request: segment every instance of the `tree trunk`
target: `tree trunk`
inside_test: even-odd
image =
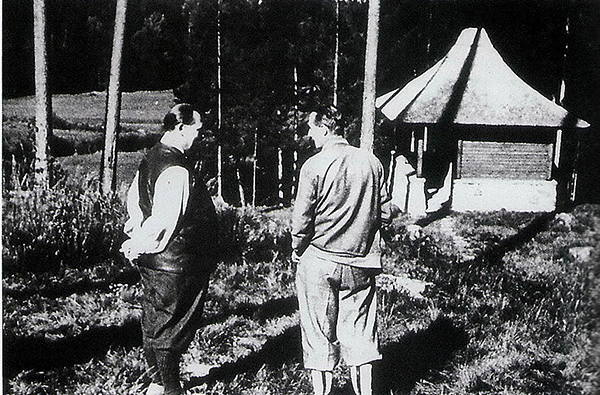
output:
[[[254,138],[253,161],[253,168],[252,191],[252,206],[255,207],[256,205],[256,196],[257,190],[256,186],[257,176],[257,159],[258,137],[258,131],[259,130],[255,129]]]
[[[217,110],[217,132],[219,139],[218,138],[217,157],[217,197],[221,200],[223,200],[222,187],[222,146],[220,141],[222,122],[222,108],[221,85],[221,34],[220,19],[221,15],[220,6],[220,0],[217,0],[217,93],[218,97]]]
[[[335,15],[336,21],[335,44],[334,64],[333,87],[333,106],[338,107],[338,77],[339,69],[338,71],[339,65],[339,28],[340,24],[339,19],[339,0],[335,0],[336,6]]]
[[[299,172],[298,165],[298,143],[299,139],[298,130],[298,103],[299,99],[298,90],[298,81],[297,68],[298,67],[294,66],[294,104],[293,108],[294,116],[294,137],[295,145],[293,154],[292,175],[292,189],[291,193],[293,198],[296,194],[297,182],[299,177],[298,172]]]
[[[115,190],[116,184],[116,145],[118,130],[120,122],[121,91],[120,84],[120,78],[124,39],[126,15],[127,0],[117,0],[113,44],[109,85],[107,95],[107,103],[105,119],[105,144],[102,158],[101,179],[101,193],[105,195]]]
[[[369,0],[366,47],[365,68],[362,120],[360,143],[361,148],[372,151],[373,147],[375,118],[376,75],[378,35],[379,31],[379,0]]]
[[[46,19],[45,0],[34,0],[34,45],[35,67],[35,81],[36,101],[35,124],[36,129],[35,142],[36,150],[34,167],[35,175],[35,184],[37,188],[46,188],[49,186],[48,163],[48,137],[52,134],[51,117],[51,97],[49,93],[47,79],[48,81]]]

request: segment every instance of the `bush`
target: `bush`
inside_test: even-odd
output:
[[[291,245],[290,226],[291,214],[289,209],[285,209],[269,212],[264,208],[258,208],[246,207],[238,208],[224,204],[217,204],[217,211],[220,221],[220,232],[221,248],[224,260],[232,260],[240,257],[244,259],[256,262],[261,261],[273,261],[280,255],[289,255],[291,251]]]
[[[107,198],[102,196],[89,184],[84,183],[80,185],[68,184],[55,187],[45,191],[12,192],[4,196],[3,231],[3,267],[6,272],[25,271],[38,272],[55,271],[66,265],[73,267],[82,266],[91,266],[100,261],[117,257],[122,236],[119,230],[124,219],[124,209],[122,203],[116,198]]]

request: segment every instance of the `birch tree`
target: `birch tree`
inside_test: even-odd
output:
[[[116,144],[120,118],[121,95],[120,78],[125,28],[127,0],[117,0],[111,66],[109,85],[107,95],[107,105],[105,119],[105,144],[102,158],[101,179],[101,193],[105,195],[115,190],[116,182]]]
[[[340,13],[339,0],[334,0],[335,2],[335,38],[335,47],[334,62],[333,85],[333,99],[332,103],[336,108],[338,105],[338,84],[339,62],[339,41],[340,19]]]
[[[219,137],[221,137],[222,125],[222,111],[221,66],[221,9],[220,5],[221,1],[217,0],[217,97],[217,132]],[[217,197],[223,202],[222,169],[222,143],[218,138],[217,143]]]
[[[45,0],[34,0],[34,47],[35,69],[35,82],[36,100],[35,123],[36,130],[35,141],[36,150],[34,167],[35,175],[35,183],[37,188],[46,188],[49,186],[48,165],[48,137],[52,134],[51,117],[51,98],[48,87],[47,43],[46,24],[46,7]]]

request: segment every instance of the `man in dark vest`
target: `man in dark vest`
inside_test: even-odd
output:
[[[217,217],[213,203],[205,185],[197,178],[192,164],[185,154],[190,149],[202,126],[200,115],[187,104],[179,104],[171,109],[164,118],[163,124],[165,132],[159,143],[149,151],[143,160],[128,192],[127,203],[129,219],[125,225],[125,232],[130,238],[122,244],[121,250],[128,260],[136,264],[140,272],[143,289],[142,312],[142,325],[144,353],[154,380],[146,394],[182,394],[179,367],[181,357],[193,339],[198,328],[208,286],[209,276],[215,267],[217,259]]]

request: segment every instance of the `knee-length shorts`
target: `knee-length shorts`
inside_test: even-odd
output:
[[[200,326],[202,313],[208,287],[209,273],[205,273],[197,275],[192,275],[185,273],[175,273],[139,267],[143,289],[142,306],[142,329],[144,346],[157,350],[169,350],[181,353],[185,351],[193,339],[197,330]]]
[[[300,259],[296,274],[296,282],[299,304],[304,364],[304,368],[325,371],[333,370],[342,357],[348,366],[359,366],[382,358],[378,348],[376,313],[377,305],[375,277],[381,270],[361,268],[335,263],[311,254],[309,248]]]

